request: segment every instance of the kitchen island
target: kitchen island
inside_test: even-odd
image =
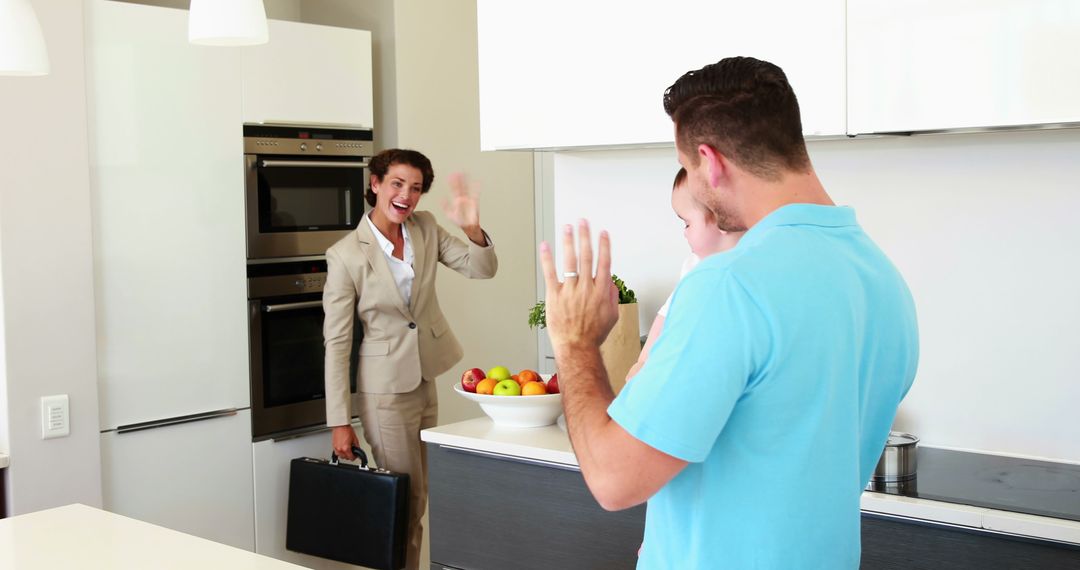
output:
[[[41,570],[71,569],[94,570],[193,569],[197,568],[239,570],[290,570],[302,567],[80,504],[73,504],[0,520],[0,569]]]
[[[504,428],[484,417],[424,430],[420,436],[429,449],[431,569],[564,568],[634,568],[644,526],[644,505],[615,513],[602,510],[586,488],[561,418],[560,424],[539,428]],[[863,569],[974,568],[982,569],[1030,567],[1080,568],[1080,521],[867,491],[863,495]]]

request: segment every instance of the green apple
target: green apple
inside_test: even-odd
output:
[[[493,390],[493,395],[504,396],[519,396],[521,393],[521,387],[519,383],[512,379],[505,379],[496,384]]]
[[[511,373],[509,369],[504,366],[497,366],[490,369],[487,373],[487,377],[501,381],[511,378]]]

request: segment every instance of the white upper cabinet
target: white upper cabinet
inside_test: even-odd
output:
[[[482,149],[554,148],[653,144],[673,142],[672,123],[662,109],[662,93],[683,73],[729,56],[746,55],[770,61],[784,68],[799,98],[806,136],[845,134],[844,0],[763,0],[755,2],[709,2],[678,0],[662,3],[629,3],[613,0],[553,0],[539,4],[517,0],[478,0],[479,70]]]
[[[244,123],[290,123],[347,125],[373,128],[373,121],[371,33],[367,31],[273,20],[269,20],[269,44],[242,49],[243,117]]]
[[[1070,0],[910,0],[900,3],[888,0],[848,0],[849,130],[854,134],[1006,126],[1080,121],[1080,2]]]

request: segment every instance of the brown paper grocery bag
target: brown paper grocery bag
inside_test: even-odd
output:
[[[639,324],[638,303],[618,304],[619,314],[618,321],[600,348],[604,365],[614,392],[618,394],[625,383],[626,375],[637,360],[641,349]]]

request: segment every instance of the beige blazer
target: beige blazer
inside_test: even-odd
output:
[[[355,317],[362,324],[363,338],[359,348],[358,391],[368,393],[404,393],[414,390],[424,378],[431,380],[457,363],[463,355],[463,350],[442,313],[436,293],[437,263],[441,263],[470,278],[485,279],[493,277],[497,269],[497,260],[490,237],[485,248],[452,236],[440,226],[430,212],[417,211],[405,222],[414,250],[414,278],[410,300],[403,299],[365,215],[355,230],[329,248],[326,254],[328,271],[323,293],[325,362],[326,411],[328,426],[346,425],[350,421],[352,406],[348,379]]]

